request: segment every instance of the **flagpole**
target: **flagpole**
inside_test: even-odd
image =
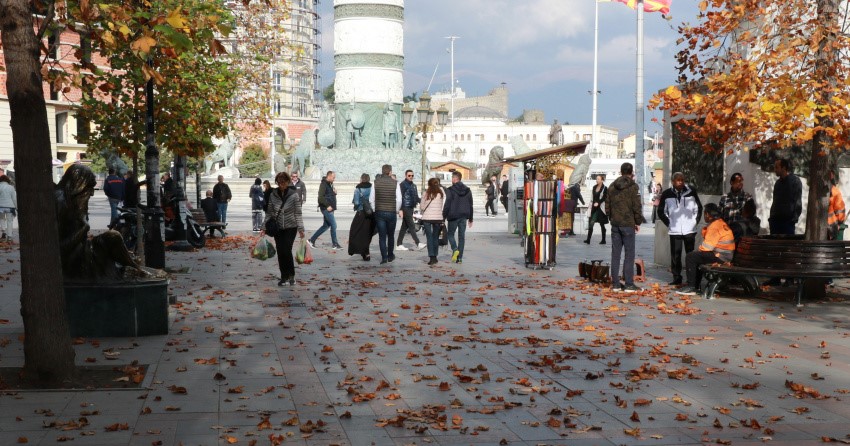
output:
[[[636,10],[637,14],[637,34],[636,63],[636,120],[635,143],[635,172],[640,194],[643,195],[646,180],[645,176],[644,153],[644,122],[643,61],[643,28],[644,0],[637,0]]]
[[[598,42],[599,20],[599,1],[595,1],[595,23],[594,46],[593,77],[592,104],[592,137],[591,156],[599,156],[598,147],[597,119],[598,91]]]

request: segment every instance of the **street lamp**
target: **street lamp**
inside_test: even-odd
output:
[[[430,107],[431,97],[427,90],[421,94],[418,107],[415,109],[406,104],[402,107],[403,122],[410,127],[412,118],[414,111],[417,115],[417,123],[412,128],[413,132],[421,133],[423,142],[422,146],[421,171],[421,187],[424,193],[426,182],[426,148],[427,134],[432,133],[436,129],[430,124],[435,113],[435,111]],[[437,116],[437,124],[441,129],[445,124],[447,119],[448,111],[443,104],[436,112]]]

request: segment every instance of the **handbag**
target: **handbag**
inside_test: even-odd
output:
[[[438,245],[440,246],[444,246],[448,245],[448,231],[446,226],[444,223],[440,223],[440,236],[438,241]]]
[[[278,218],[283,209],[288,195],[288,190],[281,198],[282,203],[277,213],[274,218],[268,220],[265,224],[265,233],[271,237],[275,237],[281,230],[281,228],[278,222]],[[278,194],[280,195],[279,189]]]

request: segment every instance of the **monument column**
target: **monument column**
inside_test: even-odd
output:
[[[334,0],[334,47],[336,122],[336,134],[335,149],[353,148],[352,137],[356,139],[356,148],[381,148],[387,146],[384,130],[388,125],[401,125],[401,108],[403,96],[403,71],[404,65],[403,42],[404,0]],[[403,129],[399,128],[397,146],[401,147]]]

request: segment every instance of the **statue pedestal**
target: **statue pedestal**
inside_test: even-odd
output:
[[[168,280],[156,280],[152,281],[106,284],[86,284],[68,283],[64,285],[66,304],[66,312],[72,337],[130,337],[168,334],[169,323],[168,312]]]
[[[403,173],[408,169],[413,171],[418,180],[422,174],[422,151],[418,146],[416,150],[375,148],[337,149],[314,149],[311,155],[311,167],[317,167],[323,176],[329,170],[336,172],[336,180],[351,181],[359,181],[361,174],[368,173],[374,180],[375,174],[380,173],[383,164],[390,164],[399,180],[403,180]],[[424,173],[428,177],[428,170]]]

